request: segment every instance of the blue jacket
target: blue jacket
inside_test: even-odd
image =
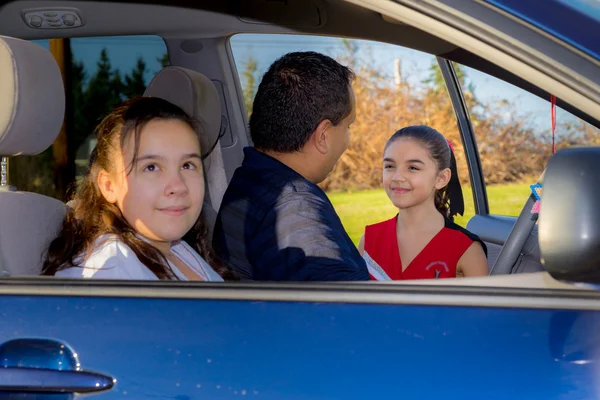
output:
[[[235,172],[224,196],[215,226],[213,245],[227,265],[246,279],[270,281],[340,281],[369,280],[368,272],[364,261],[346,232],[328,197],[319,187],[277,160],[252,148],[244,148],[244,162]]]

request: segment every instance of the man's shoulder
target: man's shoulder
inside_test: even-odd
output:
[[[236,169],[226,191],[224,201],[226,203],[244,198],[251,199],[254,204],[265,204],[269,207],[282,199],[307,197],[322,198],[317,186],[298,175],[289,173],[281,170],[258,170],[247,166],[243,165]]]
[[[275,206],[281,208],[283,207],[296,209],[297,211],[314,210],[318,210],[321,212],[325,210],[335,211],[325,193],[321,191],[313,190],[310,188],[301,188],[291,187],[276,199]]]

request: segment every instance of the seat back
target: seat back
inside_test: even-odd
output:
[[[51,54],[40,46],[27,41],[0,36],[0,157],[38,154],[50,146],[60,131],[64,116],[65,104],[64,88],[61,73]],[[20,192],[4,185],[0,190],[0,272],[4,275],[39,275],[48,244],[55,236],[65,216],[65,206],[61,201],[34,193]]]
[[[211,236],[216,218],[216,212],[219,208],[227,186],[227,180],[220,143],[222,124],[221,106],[217,90],[211,80],[199,72],[179,67],[171,67],[165,68],[157,74],[147,87],[144,95],[162,98],[180,107],[189,115],[199,121],[202,129],[200,138],[202,155],[207,155],[203,162],[206,186],[206,194],[203,209],[203,216],[209,228]]]

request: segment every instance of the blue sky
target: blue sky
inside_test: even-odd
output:
[[[110,37],[72,39],[72,48],[75,58],[83,62],[89,77],[95,70],[101,49],[106,48],[113,66],[124,74],[131,70],[140,56],[146,61],[148,69],[147,80],[160,70],[160,65],[157,59],[167,51],[162,38],[146,36]],[[292,35],[272,35],[243,34],[234,36],[231,40],[232,53],[240,72],[251,57],[258,62],[259,77],[274,60],[287,52],[296,51],[312,50],[335,56],[343,53],[344,47],[341,39],[327,37]],[[486,102],[495,102],[503,99],[515,104],[518,112],[531,114],[531,120],[538,132],[550,134],[550,106],[548,102],[497,79],[472,69],[467,69],[467,80],[475,85],[475,96]],[[410,49],[388,44],[356,40],[359,50],[358,55],[359,59],[377,68],[392,80],[394,73],[394,59],[401,59],[402,73],[409,81],[416,83],[425,79],[429,74],[429,68],[435,60],[434,56]],[[569,114],[559,109],[556,116],[559,122],[571,118]],[[46,40],[39,43],[47,47]]]
[[[338,38],[294,35],[274,35],[244,34],[231,37],[231,48],[239,70],[243,69],[250,57],[257,61],[260,76],[276,58],[288,52],[312,50],[335,56],[344,53],[344,46],[342,40]],[[475,94],[481,101],[493,103],[502,100],[506,100],[515,105],[515,109],[520,113],[529,114],[531,123],[540,133],[550,135],[550,103],[512,85],[473,69],[467,68],[467,81],[473,84],[475,88]],[[394,71],[394,59],[401,59],[402,73],[411,83],[419,83],[428,77],[430,73],[429,69],[436,58],[432,55],[411,49],[389,44],[360,40],[355,40],[359,47],[358,59],[377,68],[393,81]],[[562,121],[573,118],[570,114],[557,108],[557,121]]]

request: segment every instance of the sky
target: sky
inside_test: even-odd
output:
[[[165,43],[160,37],[146,36],[130,36],[128,37],[105,37],[72,39],[71,44],[75,60],[82,61],[89,76],[93,74],[102,48],[106,48],[113,67],[119,69],[122,74],[128,73],[135,65],[139,56],[146,61],[148,69],[146,80],[149,81],[160,68],[158,60],[166,51]],[[273,61],[287,52],[313,50],[334,56],[342,53],[345,48],[341,39],[328,37],[295,35],[276,35],[240,34],[232,37],[230,42],[233,55],[239,72],[243,71],[246,64],[251,57],[258,63],[258,80]],[[492,102],[506,100],[514,104],[519,112],[532,114],[531,122],[538,132],[550,134],[550,106],[548,102],[502,81],[475,70],[467,68],[466,79],[475,86],[475,95],[484,102]],[[435,60],[434,56],[414,50],[393,45],[369,41],[357,40],[359,59],[380,70],[393,81],[395,59],[401,59],[402,73],[410,83],[422,82],[429,74],[429,68]],[[558,122],[571,118],[567,112],[557,109],[557,118]],[[48,41],[36,41],[43,46],[48,47]]]
[[[277,35],[244,34],[232,36],[231,47],[237,66],[240,71],[251,57],[257,61],[259,74],[262,74],[275,59],[287,52],[313,50],[334,56],[343,52],[344,47],[341,39],[328,37]],[[515,105],[521,113],[532,113],[532,123],[539,131],[550,130],[550,103],[527,92],[491,76],[470,68],[466,68],[467,83],[473,83],[476,97],[486,103],[507,100]],[[359,49],[359,57],[380,70],[393,81],[394,71],[394,59],[401,59],[402,75],[407,77],[408,81],[412,83],[419,83],[428,77],[430,73],[429,68],[435,60],[435,56],[411,49],[389,44],[362,40],[355,40]],[[569,114],[563,110],[557,109],[557,118],[567,118]]]

